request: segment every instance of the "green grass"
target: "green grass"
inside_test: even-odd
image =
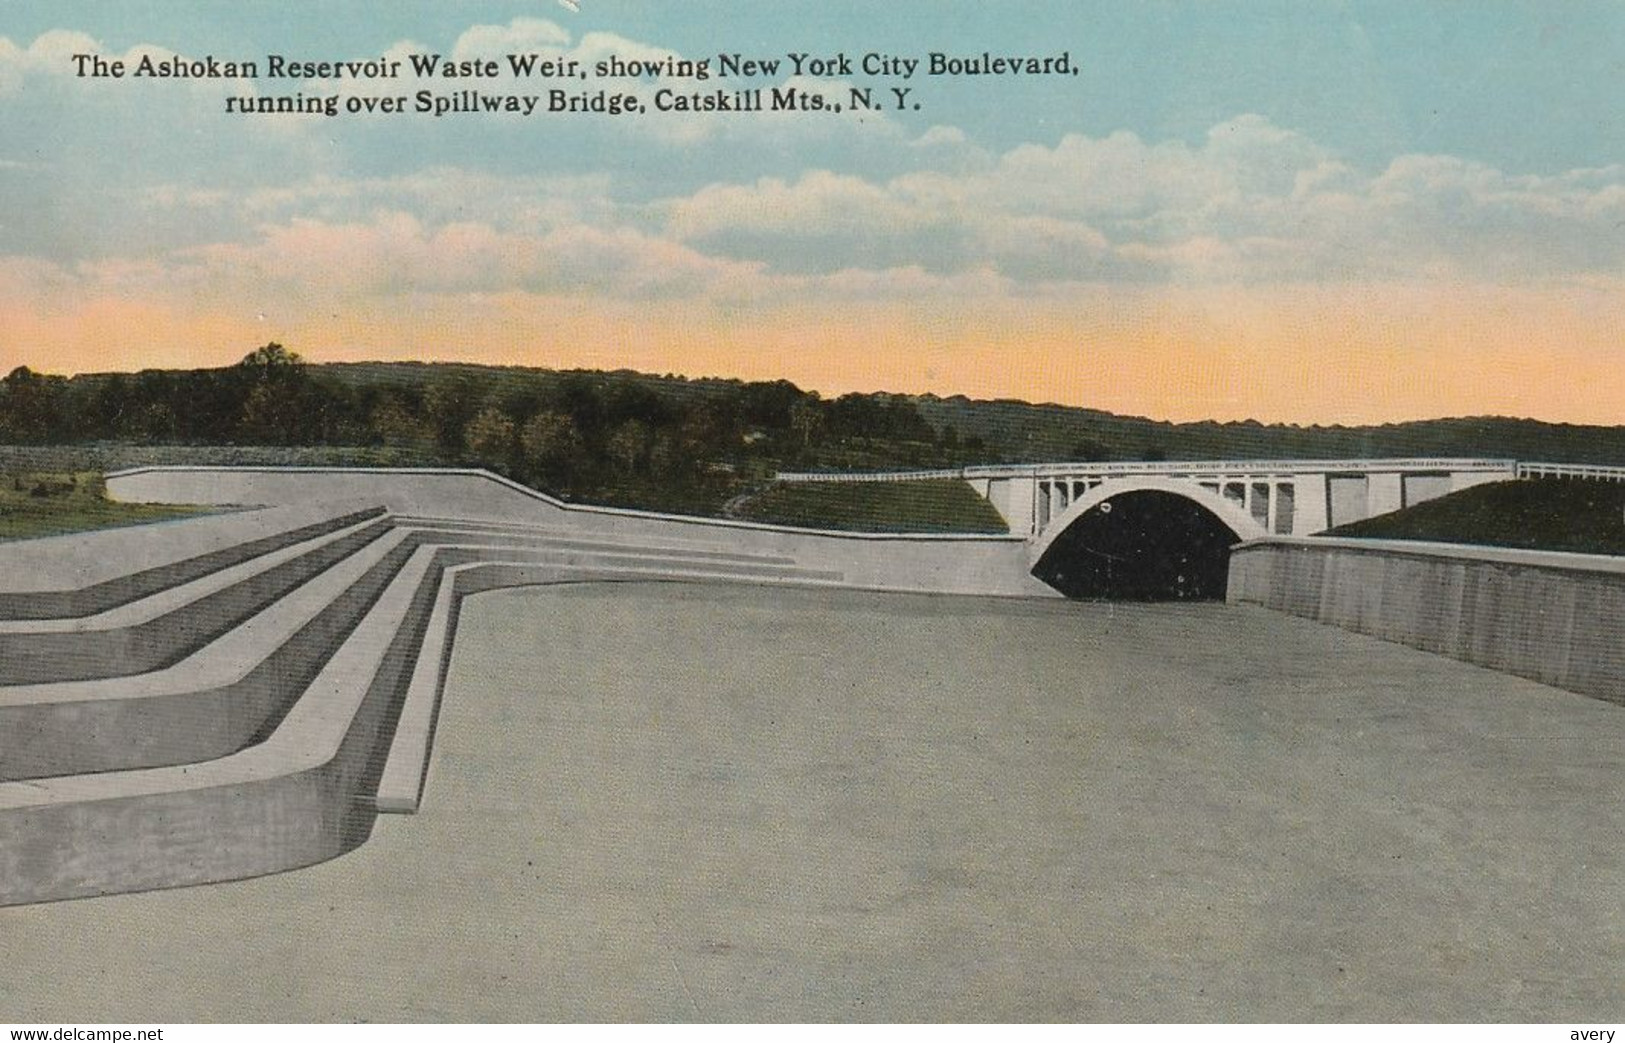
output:
[[[14,540],[157,521],[205,513],[213,508],[164,505],[124,504],[108,500],[101,474],[82,473],[21,473],[0,475],[0,540]]]
[[[1478,486],[1396,512],[1329,530],[1325,535],[1446,542],[1615,555],[1625,554],[1625,484],[1586,480],[1553,478],[1502,482]]]
[[[778,484],[742,503],[736,515],[749,520],[815,528],[851,531],[926,533],[1005,533],[1009,530],[998,512],[968,485],[958,479],[905,482]]]
[[[104,472],[147,466],[365,467],[419,467],[447,465],[445,458],[431,451],[390,447],[317,446],[311,447],[143,444],[106,442],[69,445],[0,445],[0,476],[9,485],[14,474]]]

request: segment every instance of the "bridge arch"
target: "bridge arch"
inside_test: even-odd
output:
[[[1266,535],[1266,527],[1235,503],[1191,480],[1158,476],[1107,479],[1074,502],[1029,543],[1029,562],[1033,575],[1071,597],[1104,597],[1143,600],[1222,597],[1230,547],[1241,541]]]

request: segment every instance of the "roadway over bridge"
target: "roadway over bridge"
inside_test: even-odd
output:
[[[1063,529],[1085,511],[1117,495],[1142,489],[1175,492],[1211,509],[1244,539],[1267,535],[1307,535],[1396,510],[1475,485],[1520,477],[1530,466],[1503,459],[1407,458],[1400,459],[1089,462],[978,466],[950,469],[856,473],[795,472],[778,474],[778,480],[791,483],[901,481],[963,479],[996,508],[1014,534],[1041,537],[1058,526]]]
[[[1084,462],[1004,465],[878,473],[782,473],[778,480],[795,483],[901,481],[958,479],[966,482],[998,511],[1012,534],[1026,536],[1034,575],[1072,596],[1222,597],[1229,548],[1238,542],[1273,535],[1310,535],[1416,504],[1480,484],[1517,478],[1534,466],[1503,459],[1407,458],[1401,459]]]

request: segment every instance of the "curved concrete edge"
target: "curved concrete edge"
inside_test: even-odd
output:
[[[594,538],[592,531],[574,527],[549,526],[516,522],[506,522],[413,516],[397,517],[398,524],[482,534],[542,538],[558,541],[575,541],[583,546],[600,547],[620,547],[625,545],[625,539]],[[679,538],[647,539],[638,541],[641,547],[700,558],[795,565],[797,561],[792,556],[767,552],[757,553],[730,549],[726,539]]]
[[[1232,551],[1227,600],[1233,604],[1252,604],[1427,651],[1610,702],[1625,704],[1625,644],[1619,637],[1618,620],[1625,617],[1625,561],[1607,557],[1383,541],[1284,537],[1248,542]]]
[[[0,620],[39,620],[91,616],[290,545],[382,515],[386,509],[380,505],[308,504],[260,508],[0,544]]]
[[[350,849],[367,837],[404,695],[418,666],[446,564],[473,564],[453,534],[427,535],[265,740],[224,756],[193,763],[0,783],[0,905],[226,880],[308,865]],[[501,547],[510,572],[502,585],[619,580],[751,581],[917,593],[949,593],[1010,597],[1059,596],[1027,573],[1023,538],[910,536],[813,532],[705,519],[688,519],[595,509],[577,509],[586,522],[569,526],[582,548],[548,555]],[[541,496],[485,474],[435,475],[436,487],[412,513],[466,518],[498,525],[531,525]],[[335,472],[302,500],[337,502],[372,490],[355,488],[353,472]],[[439,650],[443,661],[455,636],[455,596]],[[431,704],[422,733],[423,765],[432,739],[434,708]],[[275,470],[275,481],[303,486],[309,476]],[[438,699],[440,662],[423,668]],[[480,497],[495,484],[502,502],[498,511]],[[674,544],[641,555],[629,542]],[[420,800],[426,768],[418,767],[411,801]],[[696,536],[713,536],[712,548],[692,547]],[[400,472],[378,473],[388,484],[402,481]],[[502,543],[501,534],[486,531],[481,539]],[[196,474],[213,484],[217,468]],[[795,565],[763,561],[764,556],[790,559]]]
[[[404,697],[401,717],[376,797],[377,810],[386,813],[414,813],[420,808],[426,784],[447,667],[451,659],[462,599],[470,595],[503,588],[589,582],[734,582],[758,579],[701,569],[661,567],[658,562],[607,559],[601,562],[554,562],[512,559],[466,561],[449,567],[425,631],[425,639]],[[847,584],[829,580],[784,578],[774,584],[781,586],[843,587]]]
[[[765,571],[810,572],[792,558],[781,555],[741,553],[712,550],[702,545],[657,541],[618,539],[591,539],[579,531],[531,533],[516,527],[485,528],[454,525],[439,527],[424,525],[423,530],[434,538],[451,537],[467,541],[482,540],[490,544],[505,540],[515,546],[544,546],[561,553],[610,554],[629,554],[659,557],[663,560],[680,561],[721,568],[742,567]]]
[[[544,535],[562,538],[589,538],[593,531],[576,525],[558,525],[512,520],[508,521],[404,514],[397,517],[401,523],[429,526],[452,527],[474,531]],[[730,549],[733,545],[725,532],[679,535],[646,538],[649,545],[676,550],[688,550],[723,555],[745,554],[753,558],[775,555],[752,554]],[[793,562],[793,558],[777,555],[785,563]]]
[[[403,699],[402,708],[374,800],[376,810],[382,813],[417,813],[427,779],[434,734],[462,598],[456,588],[460,574],[480,564],[463,564],[446,568],[425,628],[424,635]]]
[[[0,621],[0,637],[21,637],[50,634],[94,635],[103,632],[133,628],[194,607],[206,598],[283,565],[298,561],[323,548],[336,545],[345,550],[353,549],[353,545],[344,543],[345,538],[362,533],[380,533],[389,530],[388,519],[381,515],[318,534],[188,580],[172,584],[147,595],[95,613],[62,618]]]
[[[184,658],[162,669],[133,675],[0,686],[0,709],[41,704],[93,703],[108,700],[138,700],[146,697],[186,693],[204,687],[222,686],[241,680],[252,671],[271,647],[293,638],[301,623],[355,582],[392,550],[407,544],[407,550],[417,546],[410,531],[396,529],[380,537],[315,576],[286,597],[279,599],[225,634],[209,638],[201,637]]]
[[[143,676],[0,688],[0,780],[18,780],[188,764],[226,756],[257,740],[283,716],[333,650],[337,648],[414,549],[408,533],[390,533],[311,581],[308,585],[172,666]]]

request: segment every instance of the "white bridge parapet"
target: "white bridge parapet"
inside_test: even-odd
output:
[[[1256,524],[1251,534],[1307,535],[1396,510],[1475,485],[1527,476],[1524,470],[1556,465],[1530,465],[1502,459],[1403,458],[1397,459],[1090,462],[978,466],[948,469],[859,473],[791,472],[777,475],[784,482],[863,482],[959,479],[967,482],[999,511],[1013,534],[1040,537],[1073,506],[1098,491],[1112,495],[1144,489],[1171,491],[1186,487],[1199,502],[1215,497],[1227,501]],[[1569,468],[1588,471],[1613,469]]]

